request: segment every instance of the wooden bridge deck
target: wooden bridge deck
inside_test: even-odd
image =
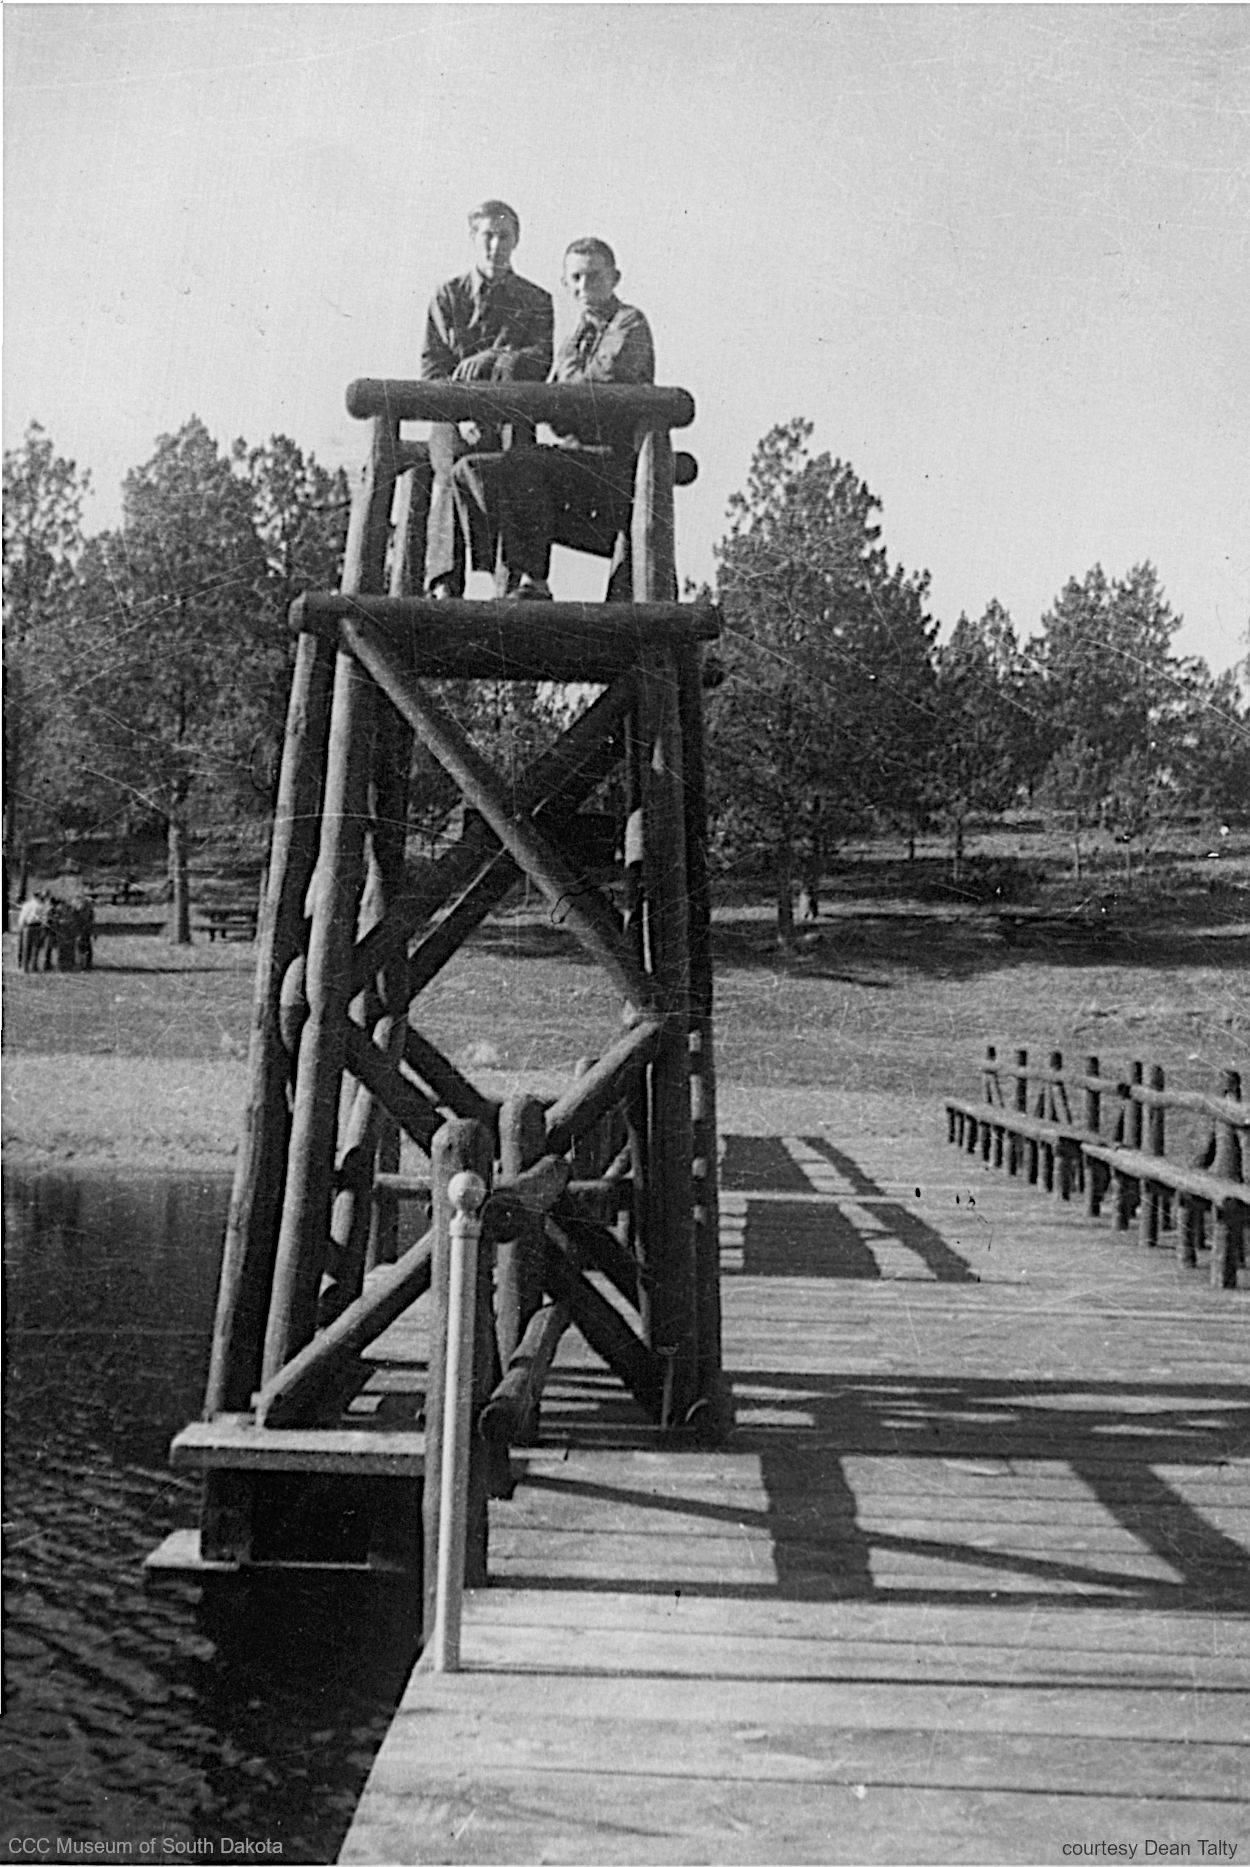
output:
[[[664,1448],[571,1335],[547,1401],[545,1435],[512,1502],[492,1506],[492,1587],[466,1600],[464,1673],[413,1673],[340,1856],[347,1862],[1063,1862],[1077,1844],[1125,1843],[1125,1858],[1241,1859],[1250,1854],[1250,1456],[1246,1291],[1213,1292],[1201,1272],[1177,1273],[1172,1260],[934,1142],[908,1141],[903,1184],[896,1141],[730,1135],[722,1233],[726,1351],[739,1423],[729,1449],[711,1453]]]

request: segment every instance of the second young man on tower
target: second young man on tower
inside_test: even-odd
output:
[[[510,598],[550,600],[549,570],[553,542],[595,550],[627,525],[633,489],[634,451],[632,422],[616,423],[596,409],[569,431],[554,434],[554,445],[474,452],[457,461],[452,482],[465,530],[474,538],[497,522]],[[572,241],[564,256],[564,284],[580,314],[576,329],[559,349],[549,380],[556,383],[650,384],[655,376],[653,337],[644,314],[615,296],[620,277],[612,248],[604,240],[588,237]]]

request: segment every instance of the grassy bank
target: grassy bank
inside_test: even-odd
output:
[[[849,1132],[871,1107],[877,1121],[926,1119],[944,1092],[973,1090],[978,1060],[988,1040],[1101,1055],[1108,1066],[1137,1055],[1164,1063],[1175,1083],[1209,1087],[1222,1065],[1250,1062],[1250,933],[1240,901],[1210,903],[1206,915],[1140,901],[1110,941],[1039,932],[1010,944],[995,915],[957,901],[910,899],[878,886],[856,889],[850,877],[832,889],[821,918],[794,955],[778,952],[770,910],[750,904],[721,906],[715,920],[718,1060],[727,1105],[739,1121],[790,1092],[834,1111]],[[10,937],[5,939],[5,1154],[9,1161],[230,1164],[244,1090],[254,948],[236,941],[171,948],[143,910],[102,909],[93,973],[20,975]],[[552,1082],[568,1076],[579,1056],[602,1049],[619,1029],[614,991],[543,910],[507,914],[488,924],[421,999],[421,1027],[477,1079]]]

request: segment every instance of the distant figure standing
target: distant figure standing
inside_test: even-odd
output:
[[[544,381],[552,362],[554,314],[551,295],[512,271],[511,260],[521,234],[517,212],[501,200],[487,200],[468,215],[474,258],[472,270],[441,285],[429,307],[421,360],[421,379],[469,382]],[[466,553],[452,486],[454,464],[472,447],[501,448],[501,431],[480,429],[476,424],[433,423],[428,441],[433,478],[427,529],[425,588],[433,596],[461,596],[464,590]],[[468,534],[473,569],[493,570],[496,530],[484,517]]]
[[[45,956],[44,970],[50,970],[52,961],[51,925],[52,919],[52,896],[46,892],[39,892],[22,900],[17,917],[18,963],[21,970],[27,972],[37,970],[40,954]]]
[[[553,542],[584,549],[588,532],[608,536],[627,525],[632,498],[635,459],[632,422],[623,426],[596,412],[572,430],[554,435],[555,446],[474,453],[459,461],[455,471],[456,494],[466,528],[481,532],[498,516],[509,598],[550,600],[549,569]],[[565,252],[563,283],[580,314],[576,329],[560,348],[550,378],[552,382],[648,384],[655,380],[654,345],[645,314],[615,297],[620,278],[612,248],[602,239],[587,237],[572,242]]]

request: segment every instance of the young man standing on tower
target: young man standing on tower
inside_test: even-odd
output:
[[[467,382],[544,381],[552,364],[553,306],[550,294],[512,271],[512,256],[520,237],[519,216],[506,202],[488,199],[468,215],[475,264],[467,274],[448,280],[436,293],[428,310],[421,362],[421,379]],[[500,430],[481,430],[476,424],[432,423],[428,442],[433,475],[427,531],[425,587],[433,595],[458,596],[464,592],[465,546],[457,519],[451,476],[457,460],[472,447],[497,449],[503,444]],[[492,569],[495,531],[484,515],[469,533],[473,569]]]

